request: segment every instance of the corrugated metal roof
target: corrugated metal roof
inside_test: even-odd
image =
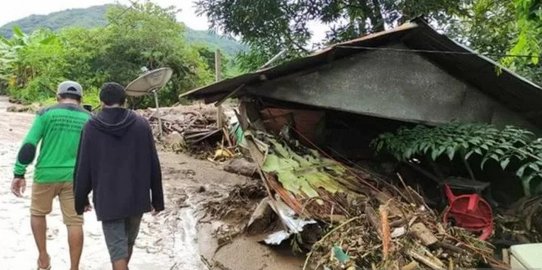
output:
[[[243,92],[231,93],[243,85],[251,85],[278,78],[321,65],[355,54],[367,51],[351,47],[353,46],[368,47],[378,47],[393,42],[400,41],[411,49],[464,53],[462,54],[436,53],[420,54],[456,77],[465,80],[512,110],[522,114],[525,118],[542,127],[542,88],[526,79],[503,67],[487,57],[477,54],[469,48],[455,42],[433,29],[420,17],[399,27],[330,46],[305,57],[293,60],[287,63],[245,74],[218,82],[186,93],[181,96],[193,99],[204,99],[207,103],[217,101],[229,94],[235,96]]]

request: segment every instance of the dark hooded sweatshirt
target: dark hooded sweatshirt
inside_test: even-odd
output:
[[[155,146],[152,132],[147,120],[137,115],[133,111],[121,108],[106,108],[86,124],[82,132],[74,178],[75,207],[78,214],[82,214],[89,203],[88,198],[89,193],[93,191],[93,201],[98,220],[112,220],[130,217],[150,211],[152,206],[155,210],[160,211],[164,209],[164,204],[160,165]]]

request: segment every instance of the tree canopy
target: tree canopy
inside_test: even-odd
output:
[[[542,1],[538,0],[514,0],[516,11],[516,19],[519,30],[519,35],[515,44],[510,53],[527,54],[531,55],[531,62],[536,65],[539,61],[540,55],[542,51],[542,41],[540,38],[542,34]]]
[[[431,24],[458,41],[504,64],[536,82],[542,82],[542,76],[538,58],[541,51],[542,33],[541,0],[403,0],[303,0],[299,1],[285,0],[198,0],[196,4],[199,12],[208,16],[213,27],[230,35],[239,36],[251,47],[251,51],[240,54],[239,62],[244,70],[256,69],[282,50],[287,50],[286,60],[306,54],[308,50],[315,46],[319,46],[355,38],[370,33],[397,26],[415,17],[423,15]],[[311,42],[312,34],[308,26],[315,23],[328,30],[325,39],[315,43]]]
[[[305,55],[312,49],[398,26],[412,18],[422,15],[434,26],[456,40],[497,61],[538,83],[542,83],[542,69],[539,59],[542,49],[542,9],[540,0],[338,0],[258,0],[196,0],[199,13],[207,15],[214,30],[239,38],[250,47],[250,51],[241,51],[234,62],[226,55],[222,60],[224,77],[231,76],[238,73],[238,66],[247,71],[256,69],[278,53],[285,50],[282,61]],[[91,28],[72,27],[64,28],[63,12],[52,14],[51,22],[55,29],[36,29],[31,20],[21,20],[28,32],[14,26],[10,39],[0,37],[0,91],[9,92],[12,97],[21,102],[30,102],[52,97],[55,84],[64,79],[76,79],[93,91],[104,81],[113,80],[125,84],[139,75],[141,66],[152,68],[167,66],[174,69],[174,76],[171,83],[161,94],[166,104],[176,103],[179,92],[213,81],[214,49],[222,46],[209,41],[202,32],[196,39],[187,34],[187,28],[174,20],[177,10],[173,8],[162,8],[147,1],[133,4],[131,8],[115,5],[108,6],[105,17],[101,8],[88,9],[95,21],[82,20]],[[327,30],[325,38],[314,41],[310,25],[318,24]],[[85,14],[82,10],[72,10],[67,12]],[[203,42],[197,45],[190,41],[196,40]],[[140,106],[146,106],[149,102],[142,102]]]
[[[97,105],[97,88],[106,81],[115,81],[125,85],[139,76],[141,67],[152,69],[162,67],[173,68],[174,74],[169,84],[159,94],[164,105],[170,105],[178,102],[178,95],[182,92],[212,82],[214,66],[210,66],[202,48],[187,43],[183,36],[185,30],[184,26],[175,20],[176,8],[162,8],[150,2],[134,3],[130,8],[119,6],[112,6],[107,12],[107,26],[92,29],[76,28],[69,28],[56,32],[44,29],[39,29],[29,34],[24,33],[20,28],[14,27],[11,39],[2,38],[0,42],[0,60],[2,64],[0,70],[0,80],[12,98],[21,102],[32,102],[54,98],[54,90],[59,82],[66,79],[79,81],[87,91],[86,100]],[[140,101],[139,106],[151,105],[152,99]]]
[[[464,8],[471,0],[404,0],[400,1],[390,0],[303,0],[299,1],[285,0],[263,0],[259,1],[243,0],[198,0],[196,4],[200,13],[207,15],[213,27],[228,34],[239,36],[253,49],[249,52],[242,54],[241,59],[244,69],[254,69],[262,64],[282,50],[286,49],[290,58],[299,56],[307,52],[312,35],[309,26],[311,22],[316,22],[327,28],[327,35],[321,44],[327,44],[350,39],[398,25],[409,19],[423,14],[438,22],[445,22],[453,16],[465,13]]]
[[[12,36],[12,27],[17,26],[26,33],[31,33],[40,28],[46,28],[55,31],[59,31],[65,28],[87,28],[89,29],[106,26],[108,24],[107,17],[107,10],[115,5],[110,4],[102,5],[79,9],[69,9],[45,15],[31,15],[15,21],[6,24],[0,27],[0,35],[9,38]],[[213,49],[219,49],[230,56],[233,56],[239,52],[247,49],[239,41],[227,37],[221,36],[214,32],[205,30],[196,30],[185,27],[184,35],[187,42],[193,44],[202,44]]]

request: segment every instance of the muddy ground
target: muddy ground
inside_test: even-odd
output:
[[[219,202],[235,190],[235,186],[257,185],[257,180],[225,172],[220,164],[204,160],[198,160],[186,155],[160,151],[163,172],[167,209],[156,217],[145,215],[134,253],[131,269],[139,270],[156,269],[229,269],[233,270],[300,269],[304,258],[291,256],[288,251],[272,249],[257,242],[260,238],[246,236],[226,237],[230,234],[235,236],[245,222],[244,218],[255,202],[246,202],[246,208],[235,212],[239,215],[230,216],[226,222],[207,213],[209,202]],[[12,167],[21,141],[33,118],[32,114],[5,112],[8,105],[7,98],[0,96],[0,211],[0,233],[2,240],[0,247],[0,269],[35,269],[37,254],[31,233],[29,222],[30,188],[30,180],[24,198],[20,199],[12,195],[9,188],[12,177]],[[81,269],[90,270],[109,269],[109,259],[101,230],[101,224],[97,222],[94,212],[85,213],[85,243]],[[53,269],[65,269],[69,267],[66,231],[62,223],[58,202],[54,202],[54,212],[48,217],[48,249],[51,256]],[[32,168],[26,178],[31,179]]]

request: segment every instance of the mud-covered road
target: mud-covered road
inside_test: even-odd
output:
[[[5,109],[8,105],[6,97],[0,97],[0,179],[2,179],[0,187],[0,233],[2,240],[0,247],[0,253],[1,269],[35,269],[37,254],[29,223],[30,190],[32,181],[28,181],[24,198],[17,198],[11,194],[9,187],[12,177],[12,168],[20,143],[32,121],[34,116],[30,114],[18,113],[7,113]],[[194,241],[186,241],[181,237],[177,237],[177,233],[184,233],[184,224],[177,224],[176,219],[171,219],[171,209],[157,217],[145,216],[141,229],[140,238],[134,252],[133,269],[175,269],[174,265],[180,265],[177,261],[184,256],[176,251],[187,250],[187,245],[194,247],[190,252],[199,257],[197,247]],[[95,212],[85,213],[85,242],[81,268],[88,270],[109,269],[107,249],[104,242],[100,223],[96,221]],[[48,240],[48,250],[52,260],[53,269],[69,269],[69,261],[66,230],[62,222],[59,206],[55,200],[53,213],[47,218],[48,226],[47,236]],[[32,179],[32,167],[26,178]],[[194,233],[185,233],[188,238],[194,237]],[[168,174],[165,181],[166,186],[171,178]],[[187,227],[194,227],[195,224],[186,224]],[[197,266],[189,268],[197,269]]]
[[[161,153],[164,173],[164,183],[166,187],[167,209],[157,217],[145,215],[134,253],[131,269],[204,269],[200,258],[197,240],[196,222],[190,200],[186,194],[199,188],[201,184],[191,176],[193,171],[182,167],[189,162],[180,160],[186,156]],[[6,112],[7,98],[0,96],[0,180],[0,234],[2,239],[0,247],[0,269],[35,269],[37,254],[29,223],[29,213],[31,182],[29,180],[24,198],[17,198],[11,194],[9,186],[12,178],[12,168],[20,143],[32,121],[34,116],[30,114]],[[85,242],[81,268],[87,270],[109,269],[109,260],[100,225],[96,220],[95,212],[85,213]],[[52,259],[53,269],[69,269],[69,263],[66,230],[62,222],[58,202],[55,200],[53,213],[48,217],[48,250]],[[182,198],[183,208],[178,207],[179,198]],[[26,178],[31,179],[32,167]]]
[[[230,193],[235,185],[241,185],[255,181],[238,175],[224,172],[221,165],[204,160],[198,160],[183,154],[176,154],[169,152],[160,152],[167,209],[155,217],[145,214],[130,266],[132,270],[163,270],[188,269],[192,270],[221,269],[242,270],[247,269],[300,269],[302,260],[289,256],[283,256],[247,237],[240,237],[219,249],[213,231],[223,223],[215,222],[198,223],[199,218],[205,215],[201,206],[207,202],[225,197]],[[32,167],[29,168],[26,192],[23,198],[17,198],[9,192],[12,178],[12,168],[20,143],[35,116],[25,113],[9,113],[5,110],[10,105],[5,97],[0,97],[0,240],[0,269],[35,270],[37,253],[31,232],[29,211]],[[85,241],[81,265],[81,270],[101,270],[110,269],[109,258],[101,230],[101,224],[97,222],[94,212],[85,213]],[[58,201],[54,201],[53,213],[48,216],[48,250],[51,257],[53,269],[69,269],[69,262],[66,229],[62,222]]]

